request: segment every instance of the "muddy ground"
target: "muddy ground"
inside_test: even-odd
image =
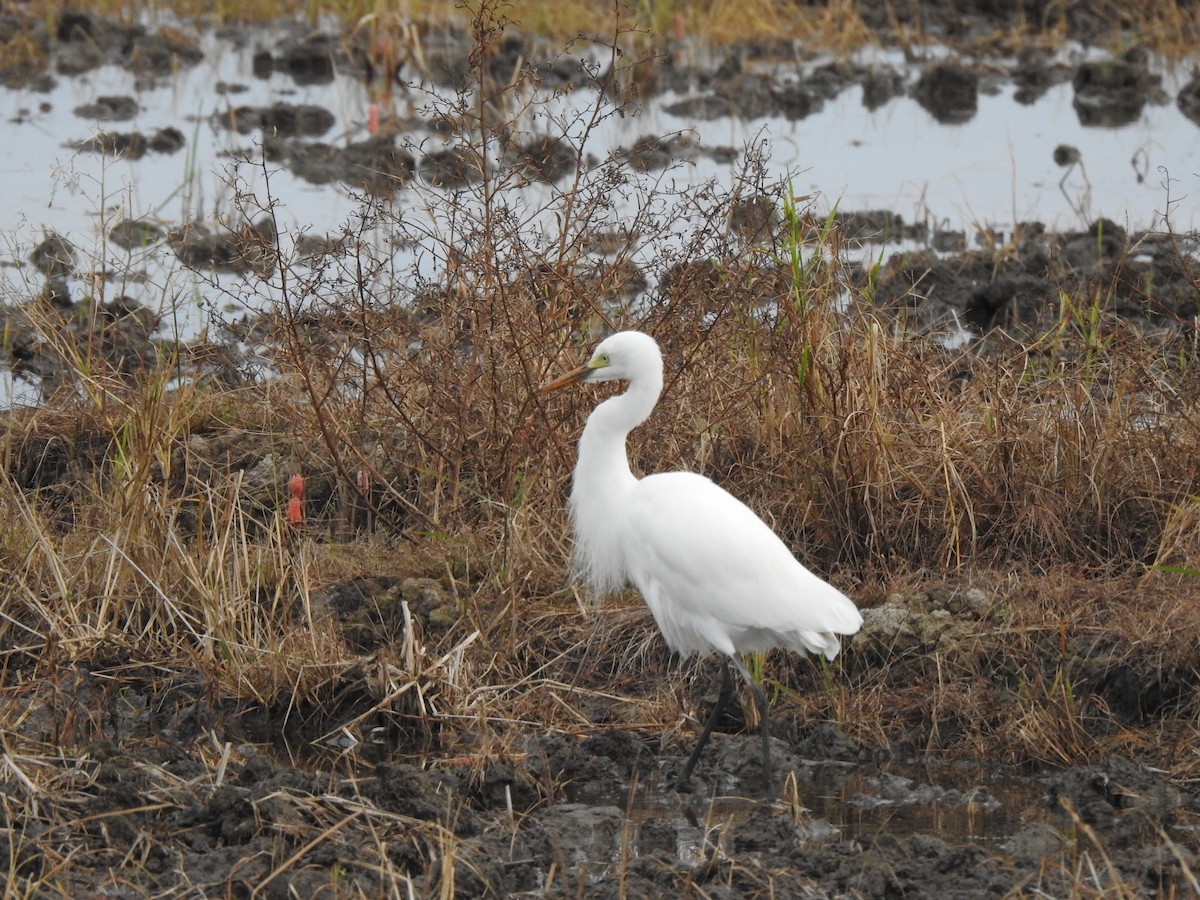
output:
[[[10,672],[6,703],[23,702],[25,712],[6,740],[5,860],[11,886],[35,885],[35,895],[118,896],[446,896],[810,896],[814,897],[1191,896],[1200,793],[1139,760],[1113,756],[1091,765],[1007,767],[978,760],[925,757],[920,763],[850,739],[834,725],[780,718],[774,740],[776,766],[788,778],[782,803],[763,802],[757,738],[739,721],[725,722],[698,768],[693,794],[670,789],[695,731],[668,740],[651,730],[594,723],[565,733],[516,735],[508,745],[482,746],[470,723],[402,723],[381,714],[352,731],[338,728],[363,709],[350,698],[322,712],[323,738],[295,726],[305,713],[207,701],[206,679],[197,674],[73,670],[30,686]],[[47,766],[60,770],[54,787],[29,806],[21,776]],[[581,688],[604,690],[602,680],[579,674]],[[372,734],[369,747],[358,745],[352,734]]]
[[[833,720],[807,720],[786,697],[774,724],[773,751],[785,801],[763,803],[757,737],[738,711],[722,722],[687,795],[670,788],[715,692],[714,667],[679,667],[659,644],[639,672],[647,683],[608,695],[619,660],[564,660],[552,678],[593,696],[583,723],[548,734],[531,727],[404,714],[353,688],[304,709],[219,696],[208,673],[129,666],[121,657],[51,672],[14,649],[4,655],[4,771],[0,779],[0,864],[13,894],[96,896],[784,896],[788,897],[1185,896],[1199,889],[1200,785],[1165,770],[1195,750],[1182,745],[1144,749],[1196,687],[1196,666],[1146,672],[1121,663],[1128,648],[1071,647],[1060,662],[1130,735],[1129,753],[1090,762],[929,757],[930,727],[969,730],[971,724],[931,717],[887,744],[854,738]],[[1037,223],[974,250],[883,211],[843,212],[844,233],[930,242],[931,249],[895,259],[878,275],[876,303],[905,308],[932,326],[953,319],[980,331],[1037,329],[1058,314],[1058,292],[1104,283],[1113,312],[1162,330],[1183,327],[1198,311],[1194,258],[1178,236],[1130,235],[1106,220],[1074,234],[1047,234]],[[702,73],[680,71],[669,53],[648,83],[658,90],[680,78],[712,85],[686,109],[689,116],[725,115],[733,102],[798,117],[850,83],[866,84],[868,103],[907,89],[945,122],[971,115],[981,82],[973,66],[949,62],[930,68],[909,87],[901,73],[832,66],[807,84],[777,84],[741,62],[771,49],[741,48]],[[414,176],[453,186],[472,176],[454,156],[416,158],[397,143],[397,127],[358,145],[336,146],[319,141],[332,122],[319,110],[282,106],[235,110],[227,125],[243,133],[270,130],[270,153],[306,178],[386,192]],[[952,590],[876,600],[837,677],[856,684],[887,654],[906,653],[914,679],[928,677],[928,656],[957,637],[989,633],[1004,625],[1003,594]],[[402,596],[429,635],[453,625],[458,607],[446,581],[364,579],[324,587],[312,603],[360,653],[339,683],[367,682],[405,637],[395,598]],[[45,42],[48,65],[8,70],[10,82],[68,76],[114,59],[157,78],[196,60],[197,49],[184,38],[68,12]],[[1140,54],[1066,68],[1030,52],[1012,70],[987,76],[1017,79],[1032,98],[1054,80],[1073,79],[1079,113],[1114,125],[1161,98]],[[259,252],[264,223],[219,236],[192,222],[169,229],[121,222],[111,240],[141,247],[164,241],[186,264],[255,273],[274,263]],[[302,33],[258,60],[302,79],[331,77],[334,65],[369,73],[370,61],[353,46]],[[101,347],[132,370],[154,361],[154,321],[132,300],[119,299],[99,312]],[[12,307],[7,312],[9,365],[21,375],[56,382],[55,362]],[[46,279],[41,301],[69,310],[74,249],[50,238],[27,261]],[[657,684],[673,685],[681,712],[673,732],[630,721],[616,707]],[[178,132],[109,134],[79,148],[102,153],[175,153],[183,146]],[[1012,674],[975,648],[962,687],[1000,703],[1013,691]],[[630,148],[627,164],[645,171],[683,154],[727,152],[645,137]],[[534,177],[555,181],[571,162],[552,146],[535,142],[512,150]],[[449,86],[460,80],[467,48],[451,36],[427,66]],[[984,29],[987,18],[932,6],[948,36]],[[530,48],[516,39],[493,58],[495,72],[507,72]],[[56,483],[42,461],[12,472],[44,489]],[[1200,119],[1195,81],[1175,99],[1187,115]],[[238,469],[255,472],[267,452],[242,445]],[[593,77],[547,61],[547,80]],[[107,97],[103,118],[119,120],[128,99]],[[1082,5],[1071,13],[1077,38],[1093,26]],[[813,669],[788,689],[817,690],[821,679]]]

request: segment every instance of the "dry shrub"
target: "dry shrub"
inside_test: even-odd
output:
[[[569,546],[563,508],[578,428],[606,388],[546,400],[535,393],[540,382],[583,358],[608,330],[635,326],[656,336],[667,356],[666,388],[657,413],[629,439],[635,468],[646,473],[681,467],[703,472],[758,509],[801,556],[870,606],[872,585],[927,571],[1046,573],[1067,569],[1080,579],[1140,576],[1175,552],[1197,481],[1196,383],[1187,324],[1156,333],[1118,316],[1093,282],[1048,311],[1045,328],[953,349],[907,328],[899,313],[871,302],[877,276],[848,262],[837,227],[795,207],[788,185],[770,182],[753,147],[732,189],[708,185],[675,194],[657,177],[634,175],[616,159],[585,165],[538,202],[518,190],[525,181],[497,149],[519,142],[536,110],[518,83],[504,118],[481,118],[469,104],[450,99],[461,137],[479,162],[479,186],[417,211],[376,208],[395,244],[423,248],[407,278],[391,279],[396,257],[350,232],[344,270],[370,274],[338,292],[323,284],[286,296],[274,315],[285,386],[275,396],[302,433],[318,438],[313,451],[354,492],[370,473],[369,500],[387,526],[412,534],[453,534],[474,548],[465,619],[499,650],[489,664],[505,709],[572,728],[591,714],[547,707],[543,675],[559,667],[582,672],[584,659],[633,691],[668,664],[662,652],[629,654],[632,635],[650,631],[645,615],[620,606],[632,630],[576,616],[581,599],[563,587]],[[1078,631],[1063,600],[1009,641],[988,637],[983,649],[1001,658],[1018,706],[977,719],[978,708],[950,696],[962,680],[996,675],[944,657],[940,683],[947,715],[978,724],[972,740],[1003,742],[1024,758],[1058,759],[1098,752],[1093,732],[1122,729],[1103,692],[1076,698],[1077,672],[1059,669],[1039,642]],[[818,713],[878,724],[888,704],[868,685],[873,677],[929,730],[924,704],[931,681],[912,686],[912,660],[899,660],[892,673],[849,670],[863,698],[818,689]],[[581,164],[594,123],[620,107],[603,105],[563,130]],[[741,205],[764,200],[775,215],[769,226],[750,235],[731,226]],[[607,289],[633,266],[652,284],[645,298],[631,302]],[[648,705],[621,714],[669,725],[678,711],[647,697]],[[1139,641],[1137,623],[1109,615],[1114,641]],[[623,235],[614,256],[593,252],[597,235]],[[822,684],[804,672],[779,675],[812,689]]]
[[[580,423],[604,389],[547,401],[535,395],[539,381],[584,357],[606,328],[637,327],[656,335],[667,354],[667,385],[652,421],[631,436],[631,454],[643,472],[683,467],[703,471],[770,517],[787,542],[829,565],[877,566],[898,558],[915,568],[1004,563],[1034,568],[1053,562],[1114,571],[1152,564],[1186,533],[1186,514],[1197,487],[1197,421],[1187,402],[1195,375],[1188,366],[1167,366],[1179,343],[1140,337],[1131,325],[1112,324],[1121,334],[1120,352],[1073,354],[1070,333],[986,353],[952,352],[912,339],[859,297],[846,300],[835,281],[801,303],[737,257],[736,248],[706,246],[685,264],[712,268],[721,291],[706,295],[701,278],[655,298],[642,309],[600,307],[582,274],[559,274],[562,288],[548,296],[527,273],[541,261],[541,248],[519,244],[480,247],[486,259],[459,259],[455,266],[474,275],[439,289],[436,314],[414,316],[416,297],[391,299],[388,310],[339,315],[340,341],[321,349],[293,331],[284,362],[307,388],[293,413],[351,467],[369,464],[382,476],[414,526],[450,530],[491,528],[496,549],[520,554],[520,568],[561,549],[559,509]],[[360,372],[345,372],[347,344],[371,352]],[[555,259],[556,272],[570,273],[572,263]],[[504,558],[497,565],[511,572],[518,559]]]
[[[348,490],[361,490],[360,471],[371,476],[370,500],[385,523],[408,533],[455,534],[475,548],[468,619],[508,650],[495,664],[514,679],[579,645],[596,646],[587,629],[556,623],[557,640],[519,634],[530,599],[560,596],[568,546],[562,508],[579,426],[606,389],[546,400],[535,394],[539,382],[582,358],[607,330],[635,326],[656,335],[667,355],[666,390],[653,419],[631,436],[630,453],[643,473],[681,467],[705,472],[765,515],[789,544],[821,571],[837,573],[846,589],[887,574],[1000,567],[1032,573],[1069,565],[1081,573],[1142,573],[1177,539],[1180,504],[1196,492],[1197,421],[1188,399],[1196,394],[1186,328],[1155,336],[1106,311],[1091,295],[1065,297],[1044,331],[953,350],[911,333],[896,314],[871,303],[873,282],[845,260],[840,233],[796,206],[787,185],[770,182],[753,147],[732,190],[707,185],[679,194],[664,189],[665,179],[631,174],[620,158],[586,164],[588,138],[599,121],[620,111],[619,100],[607,101],[550,137],[567,141],[581,165],[543,201],[528,200],[521,168],[505,164],[504,148],[521,143],[540,110],[519,82],[485,117],[461,97],[443,103],[479,166],[478,186],[414,211],[375,206],[370,217],[386,223],[393,245],[422,247],[407,279],[393,279],[395,258],[354,231],[343,236],[342,270],[364,274],[340,292],[317,280],[284,297],[275,317],[285,381],[276,398]],[[634,269],[651,282],[648,297],[633,304],[610,291],[617,273]],[[752,235],[731,227],[741,206],[763,202],[775,218]],[[614,256],[591,251],[598,235],[623,235]],[[622,82],[618,64],[604,77]]]

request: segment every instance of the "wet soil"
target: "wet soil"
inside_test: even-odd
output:
[[[327,891],[377,896],[413,888],[418,896],[614,896],[981,897],[1023,893],[1067,897],[1119,888],[1143,896],[1189,895],[1200,821],[1200,794],[1142,763],[1116,755],[1091,765],[1015,770],[968,760],[913,764],[887,759],[828,724],[811,725],[798,740],[773,738],[780,771],[791,774],[784,803],[762,802],[756,735],[723,728],[698,768],[695,793],[679,794],[669,787],[687,747],[662,747],[657,734],[596,724],[575,734],[530,734],[502,749],[471,748],[468,727],[454,737],[379,718],[367,750],[339,740],[336,726],[321,741],[309,742],[319,728],[354,719],[355,701],[297,728],[305,713],[212,702],[201,673],[125,672],[120,680],[80,669],[6,693],[27,709],[8,742],[21,751],[13,767],[54,764],[29,752],[36,747],[67,752],[60,789],[33,807],[11,805],[3,823],[20,839],[0,846],[6,869],[22,879],[89,896],[156,896],[186,889],[201,895],[315,896]],[[56,861],[69,859],[64,878],[54,878]]]

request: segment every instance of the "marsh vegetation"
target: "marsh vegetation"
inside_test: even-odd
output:
[[[551,69],[507,66],[508,11],[485,6],[466,24],[461,84],[429,99],[455,152],[422,206],[395,205],[387,185],[414,174],[394,141],[358,158],[357,210],[341,231],[283,241],[268,193],[230,190],[230,216],[210,233],[129,231],[139,252],[201,246],[187,266],[220,298],[261,298],[253,315],[212,319],[204,339],[174,340],[155,327],[177,295],[171,282],[133,299],[68,245],[40,244],[27,287],[3,298],[9,365],[40,388],[39,402],[2,413],[0,481],[0,856],[11,895],[542,896],[1182,896],[1197,892],[1200,465],[1199,271],[1193,234],[1129,232],[1102,217],[1069,234],[1017,228],[961,253],[907,247],[864,261],[854,248],[862,219],[817,212],[748,147],[730,183],[680,187],[626,152],[595,158],[587,141],[604,120],[624,114],[656,47],[637,21],[615,14],[561,87],[597,86],[600,100],[579,118],[557,119]],[[548,376],[579,360],[610,329],[650,331],[668,354],[664,401],[630,445],[641,471],[702,471],[761,513],[803,561],[856,600],[868,622],[832,665],[778,653],[750,662],[773,698],[776,764],[789,775],[783,805],[760,804],[753,702],[722,723],[687,796],[669,790],[712,700],[715,661],[673,661],[635,593],[596,609],[566,578],[569,543],[563,503],[587,402],[536,393]],[[390,35],[414,53],[434,27],[368,12],[347,34]],[[1065,36],[1024,17],[997,30],[1047,41]],[[218,250],[239,282],[213,277]]]

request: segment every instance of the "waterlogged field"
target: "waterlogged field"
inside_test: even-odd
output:
[[[13,131],[52,134],[53,174],[11,155],[2,314],[11,388],[2,418],[0,496],[0,863],[14,896],[1185,896],[1197,893],[1200,431],[1194,214],[1196,86],[1164,35],[1190,33],[1188,20],[1047,14],[1039,29],[1015,11],[990,21],[917,6],[892,16],[828,5],[786,25],[819,48],[759,37],[716,49],[681,26],[709,21],[701,10],[649,11],[658,37],[606,6],[586,40],[536,36],[486,7],[471,17],[367,15],[346,26],[197,27],[185,19],[128,21],[79,11],[4,14]],[[581,422],[606,390],[542,397],[537,386],[581,361],[607,331],[635,327],[655,335],[668,357],[664,400],[629,443],[637,471],[699,470],[753,506],[805,563],[855,600],[866,622],[833,664],[773,652],[746,660],[768,689],[779,803],[764,803],[756,712],[748,693],[718,726],[685,794],[671,788],[717,695],[717,662],[672,658],[635,591],[596,605],[568,580],[567,490]],[[851,48],[830,39],[832,20],[877,45]],[[863,168],[857,133],[887,150]]]

